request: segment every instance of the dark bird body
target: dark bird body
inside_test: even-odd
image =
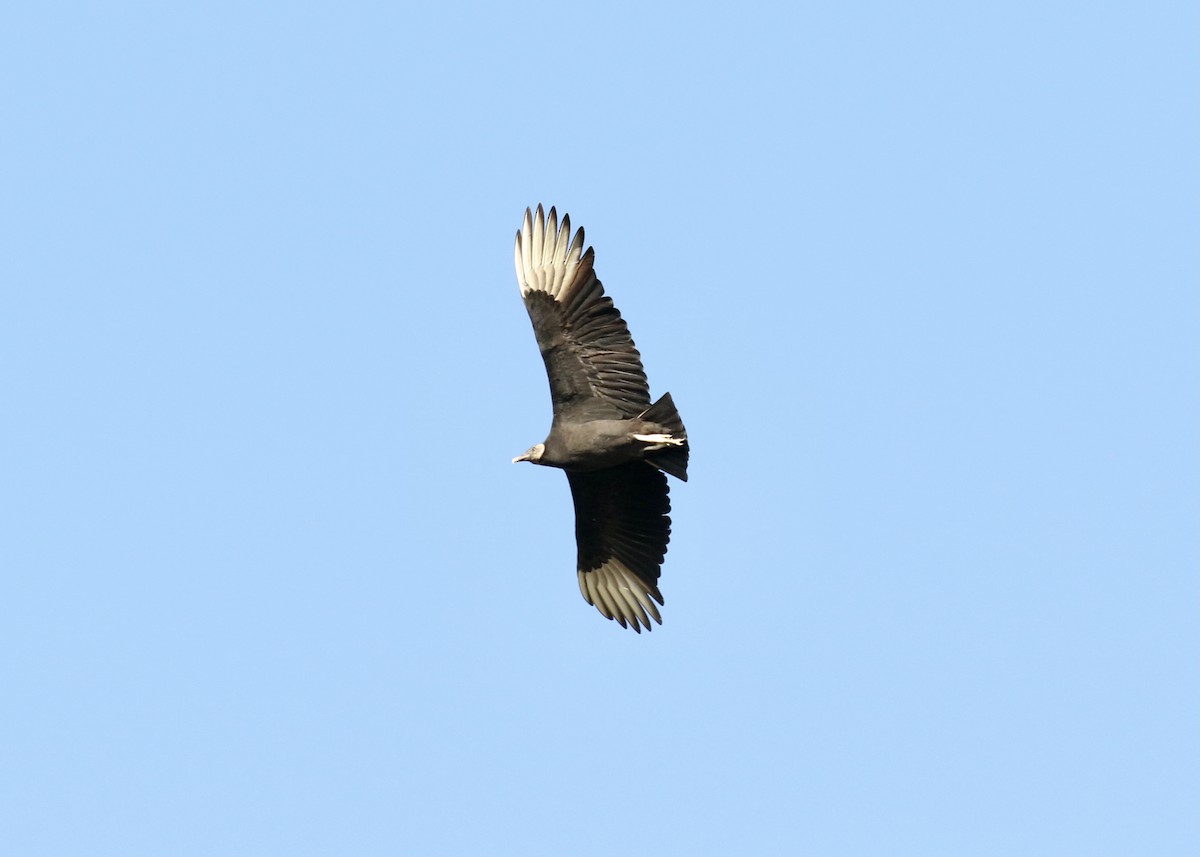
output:
[[[517,278],[546,367],[553,406],[553,422],[546,440],[514,459],[559,468],[567,473],[575,508],[579,585],[584,598],[608,618],[639,631],[650,626],[650,617],[661,624],[659,606],[664,602],[657,585],[670,534],[668,485],[664,472],[686,481],[689,450],[686,431],[669,393],[651,405],[647,380],[629,330],[593,271],[594,250],[583,252],[584,230],[571,235],[569,217],[564,216],[560,229],[553,207],[547,220],[540,204],[535,215],[527,209],[523,227],[517,234],[515,252]]]

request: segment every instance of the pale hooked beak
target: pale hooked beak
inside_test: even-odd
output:
[[[544,444],[536,444],[519,456],[511,460],[515,463],[522,461],[528,461],[532,463],[540,463],[544,452]]]

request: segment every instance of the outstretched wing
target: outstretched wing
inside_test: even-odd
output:
[[[667,478],[663,473],[641,461],[633,461],[614,468],[587,472],[567,472],[575,507],[579,586],[584,598],[605,616],[640,632],[642,624],[650,630],[650,616],[661,625],[661,615],[655,603],[664,604],[657,583],[670,536],[670,505]]]
[[[548,375],[555,417],[568,410],[594,417],[636,416],[650,406],[649,388],[639,355],[626,325],[593,271],[594,251],[589,247],[583,255],[584,229],[580,229],[571,237],[569,216],[565,216],[559,229],[555,208],[551,208],[548,223],[539,204],[535,215],[527,209],[522,229],[515,236],[515,268],[521,292],[532,322]]]

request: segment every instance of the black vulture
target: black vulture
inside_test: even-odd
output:
[[[546,439],[515,459],[565,470],[575,506],[578,580],[584,599],[606,617],[638,632],[651,628],[650,617],[660,624],[663,599],[657,583],[670,536],[669,491],[665,472],[686,482],[689,448],[686,431],[669,393],[652,404],[639,354],[626,325],[593,271],[594,249],[584,250],[584,229],[571,234],[569,216],[564,216],[560,227],[553,206],[547,219],[540,204],[535,214],[528,209],[515,243],[516,276],[546,366],[553,407],[552,427]]]

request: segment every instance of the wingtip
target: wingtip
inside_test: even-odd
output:
[[[662,615],[654,603],[663,604],[663,597],[657,585],[647,584],[618,562],[606,564],[591,571],[578,571],[579,587],[584,600],[607,619],[615,621],[624,628],[631,628],[640,634],[642,630],[652,631],[654,622],[662,626]]]
[[[578,282],[588,281],[594,258],[594,251],[589,246],[584,253],[586,235],[582,226],[572,233],[569,214],[563,213],[560,226],[556,206],[550,206],[548,215],[544,205],[538,202],[536,209],[527,207],[521,230],[517,233],[515,245],[518,259],[517,279],[523,296],[534,290],[546,292],[557,300],[562,300]]]

